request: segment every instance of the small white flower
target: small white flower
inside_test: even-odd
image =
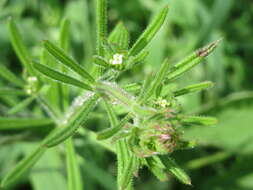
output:
[[[123,54],[114,54],[113,57],[113,59],[110,59],[109,63],[110,61],[110,64],[116,65],[124,63],[123,62]]]
[[[29,77],[27,79],[28,82],[36,82],[38,80],[37,77],[33,76]]]
[[[168,104],[167,100],[163,99],[160,97],[159,97],[156,103],[157,104],[163,108],[165,108]]]

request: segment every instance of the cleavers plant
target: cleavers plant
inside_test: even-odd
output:
[[[87,69],[68,55],[69,47],[68,41],[70,23],[67,19],[63,20],[58,45],[47,40],[43,41],[43,48],[40,60],[34,60],[30,55],[23,42],[17,26],[11,18],[9,22],[9,29],[12,45],[24,68],[23,80],[17,77],[5,67],[1,65],[0,70],[0,75],[11,82],[18,88],[5,89],[5,93],[28,96],[26,100],[9,110],[9,114],[14,114],[21,110],[35,100],[46,113],[47,119],[33,119],[34,125],[53,123],[57,125],[29,156],[20,161],[5,177],[1,183],[1,188],[5,189],[10,187],[23,177],[48,148],[64,143],[66,150],[68,181],[68,190],[82,190],[82,184],[76,155],[72,138],[78,129],[84,125],[89,115],[100,102],[106,111],[106,116],[110,120],[111,127],[97,133],[97,140],[103,143],[111,143],[112,148],[117,156],[117,181],[119,190],[133,190],[133,179],[137,174],[138,170],[145,166],[160,180],[165,181],[168,177],[169,172],[184,184],[191,184],[190,178],[175,162],[170,155],[175,150],[193,147],[194,141],[188,142],[182,139],[183,128],[192,125],[213,125],[217,122],[216,118],[184,115],[176,98],[189,93],[194,93],[212,87],[213,83],[208,81],[184,87],[173,91],[167,87],[176,79],[204,60],[218,45],[219,40],[212,43],[196,51],[172,66],[167,58],[155,74],[148,74],[143,81],[121,86],[119,77],[126,71],[145,61],[148,55],[148,50],[147,46],[162,26],[166,19],[168,11],[168,6],[163,8],[131,47],[129,47],[129,34],[124,24],[120,22],[108,36],[107,27],[107,0],[97,0],[97,52],[93,57],[91,69]],[[81,88],[82,92],[71,105],[69,100],[70,94],[70,86]],[[17,123],[24,126],[30,122],[23,119],[8,118],[4,121],[11,123]],[[48,94],[53,92],[58,102],[58,106],[52,106],[48,100]],[[117,112],[118,105],[127,111],[123,115]],[[104,141],[110,137],[111,141]]]

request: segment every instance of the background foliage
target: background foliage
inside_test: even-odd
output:
[[[253,146],[252,139],[253,89],[252,85],[253,77],[253,38],[252,33],[253,13],[253,5],[250,0],[237,1],[232,0],[131,0],[125,1],[109,0],[109,25],[111,30],[119,20],[123,21],[131,33],[132,42],[136,39],[143,30],[152,16],[166,4],[170,7],[168,22],[162,29],[150,45],[150,52],[148,61],[127,74],[132,81],[136,81],[146,73],[157,69],[167,55],[173,63],[199,47],[221,37],[223,41],[213,54],[209,56],[205,64],[199,65],[177,82],[179,87],[205,80],[215,81],[216,85],[212,90],[197,94],[184,96],[180,101],[186,113],[216,116],[220,120],[219,125],[207,128],[199,127],[189,128],[185,133],[185,138],[195,138],[199,145],[194,149],[175,152],[173,155],[176,159],[188,172],[192,178],[193,187],[187,187],[181,184],[173,178],[166,182],[159,182],[150,174],[143,169],[136,183],[137,189],[193,189],[202,190],[208,189],[231,190],[248,190],[253,189]],[[93,0],[62,1],[58,0],[31,1],[27,0],[0,0],[0,64],[6,66],[17,74],[21,75],[21,66],[10,44],[10,40],[7,30],[7,20],[10,15],[15,19],[21,29],[23,38],[31,54],[35,57],[40,56],[41,40],[48,39],[57,41],[60,25],[62,18],[68,18],[71,22],[71,53],[83,65],[90,61],[94,50],[95,38],[95,6]],[[114,176],[116,172],[114,155],[95,143],[91,135],[87,135],[84,131],[80,131],[76,136],[75,144],[78,152],[78,160],[81,164],[81,170],[84,187],[89,190],[102,189],[111,190],[115,189],[116,184]],[[0,122],[0,178],[22,158],[30,152],[52,127],[50,123],[27,130],[5,130]],[[51,190],[66,189],[66,174],[63,163],[63,147],[56,147],[47,152],[32,170],[30,176],[15,188],[17,189]],[[88,128],[95,131],[102,129],[109,125],[108,119],[103,117],[101,108],[89,119]],[[17,99],[0,92],[0,116],[4,117],[11,108],[23,99]],[[31,104],[24,112],[16,112],[14,116],[24,117],[31,116],[31,113],[39,114],[35,106]],[[0,87],[8,87],[12,85],[1,79]],[[52,104],[56,103],[52,97]]]

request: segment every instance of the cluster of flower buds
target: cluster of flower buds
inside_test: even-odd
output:
[[[26,90],[27,94],[33,94],[37,91],[38,87],[38,78],[34,76],[31,76],[27,78],[27,83]]]
[[[149,157],[149,156],[166,154],[170,153],[174,151],[180,139],[180,135],[181,133],[177,130],[177,126],[173,126],[173,124],[168,122],[160,122],[156,123],[152,123],[148,126],[142,129],[141,128],[137,138],[134,142],[137,143],[134,147],[133,145],[133,151],[140,157]]]

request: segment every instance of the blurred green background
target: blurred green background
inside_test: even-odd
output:
[[[212,55],[208,57],[204,64],[199,65],[177,82],[177,86],[181,87],[188,84],[192,84],[205,80],[211,80],[216,84],[213,89],[194,95],[187,95],[179,100],[185,112],[195,114],[216,116],[219,120],[219,125],[210,127],[195,127],[185,130],[185,138],[196,139],[198,143],[197,147],[191,150],[177,151],[172,155],[192,178],[193,187],[186,187],[173,178],[166,182],[160,182],[144,168],[140,173],[135,183],[138,190],[179,190],[183,189],[210,190],[253,190],[253,184],[253,44],[253,0],[109,0],[109,24],[111,31],[118,21],[123,21],[130,32],[132,44],[145,28],[154,14],[166,4],[169,4],[170,10],[169,16],[165,25],[149,46],[150,53],[146,63],[127,73],[128,81],[138,81],[147,73],[158,68],[166,56],[174,63],[196,49],[216,39],[223,38],[222,42]],[[7,28],[7,20],[9,16],[14,17],[20,28],[25,42],[34,57],[40,57],[41,41],[45,39],[57,41],[61,19],[68,18],[71,22],[71,53],[79,62],[88,67],[92,56],[95,51],[95,0],[0,0],[0,62],[18,75],[21,75],[21,66],[11,46]],[[75,142],[80,159],[84,188],[88,190],[115,190],[116,159],[114,155],[95,143],[81,131],[76,137]],[[66,175],[64,167],[64,157],[61,146],[48,151],[32,170],[28,178],[24,179],[16,188],[27,190],[66,190]],[[29,152],[51,127],[46,128],[40,128],[16,131],[0,131],[0,179],[25,155]],[[5,117],[7,111],[17,103],[20,99],[14,99],[0,92],[0,116]],[[108,123],[107,118],[104,118],[103,111],[98,110],[96,115],[93,115],[89,121],[88,128],[104,128],[104,123]],[[0,87],[7,87],[12,85],[0,78]],[[23,117],[22,112],[14,116]]]

